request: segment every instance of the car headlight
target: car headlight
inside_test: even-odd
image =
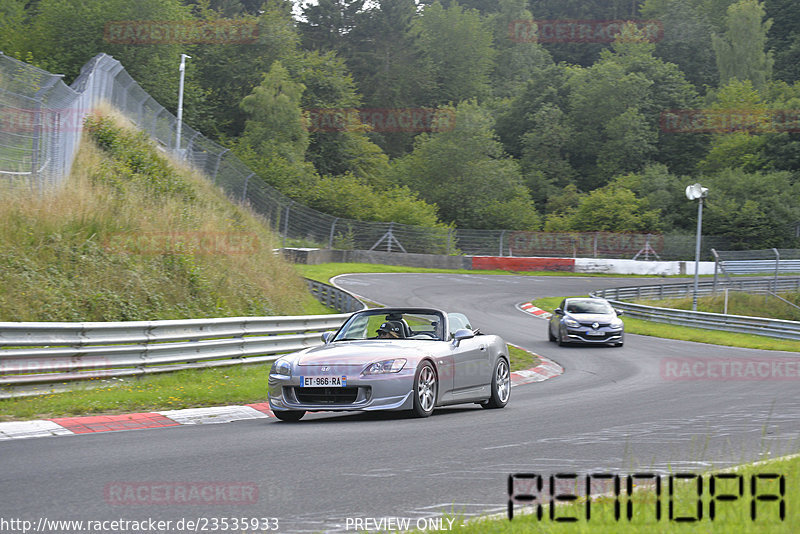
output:
[[[610,327],[615,329],[619,329],[623,327],[623,321],[617,318],[613,319],[610,323]]]
[[[271,373],[284,376],[291,377],[292,374],[291,369],[291,365],[289,361],[280,359],[275,361],[272,367]]]
[[[565,318],[564,321],[565,325],[569,327],[576,328],[581,326],[579,322],[573,319],[569,318]]]
[[[371,375],[392,373],[396,373],[403,369],[406,363],[407,359],[393,359],[391,360],[386,360],[370,364],[362,373],[364,375]]]

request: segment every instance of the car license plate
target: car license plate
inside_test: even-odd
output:
[[[602,336],[606,334],[602,331],[596,330],[588,330],[587,333],[587,335],[594,336]]]
[[[301,379],[302,383],[302,387],[346,387],[346,376],[302,376]]]

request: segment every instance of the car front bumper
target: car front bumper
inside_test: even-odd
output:
[[[271,410],[336,411],[372,410],[410,410],[413,406],[413,396],[414,370],[405,369],[400,372],[369,376],[347,376],[346,388],[322,388],[302,387],[302,377],[270,374],[268,382],[268,397]],[[308,371],[308,377],[316,373]]]

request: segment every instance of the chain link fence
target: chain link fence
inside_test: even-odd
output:
[[[335,217],[295,202],[262,180],[228,149],[214,142],[184,123],[181,127],[180,146],[177,146],[177,119],[140,87],[116,59],[100,53],[85,65],[70,88],[59,77],[7,57],[0,55],[0,114],[4,123],[0,137],[0,177],[19,180],[41,191],[58,184],[68,176],[86,113],[102,101],[108,102],[149,135],[162,147],[204,174],[233,200],[248,205],[283,237],[283,245],[353,250],[377,250],[390,252],[465,255],[622,258],[676,260],[694,257],[694,236],[678,235],[616,234],[602,232],[558,233],[418,227],[396,223],[367,222]],[[703,237],[704,259],[712,259],[710,248],[729,248],[728,239]],[[8,127],[4,124],[15,117],[27,118],[27,126]]]

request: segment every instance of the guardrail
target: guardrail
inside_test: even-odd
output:
[[[349,314],[297,317],[255,317],[161,321],[113,322],[103,323],[42,323],[36,322],[0,323],[0,386],[0,397],[11,396],[17,386],[36,385],[25,392],[43,392],[56,385],[75,381],[141,375],[181,370],[269,362],[281,354],[321,344],[320,331],[338,328]]]
[[[333,286],[310,279],[306,279],[309,290],[322,304],[337,310],[343,313],[350,313],[364,309],[366,305],[352,295]]]
[[[783,339],[800,340],[800,322],[748,316],[731,315],[648,306],[626,302],[621,299],[636,300],[679,298],[692,295],[693,282],[685,283],[626,287],[603,289],[592,292],[591,295],[608,299],[613,306],[624,311],[628,316],[658,322],[700,328],[761,335]],[[723,284],[713,281],[703,281],[698,286],[698,295],[708,295],[721,290],[725,287],[755,293],[800,290],[800,277],[775,280],[739,280]]]
[[[26,394],[36,394],[59,389],[78,381],[117,378],[190,369],[271,362],[280,354],[322,344],[320,331],[338,328],[351,312],[364,308],[364,304],[348,293],[323,283],[307,280],[310,290],[322,303],[343,313],[334,315],[224,318],[157,321],[62,323],[38,322],[0,322],[0,398]]]

